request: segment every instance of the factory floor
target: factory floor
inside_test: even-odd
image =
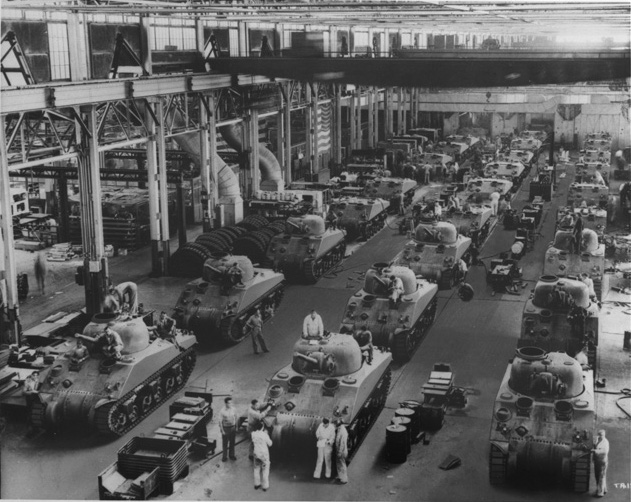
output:
[[[312,480],[315,458],[298,451],[288,458],[273,458],[269,491],[254,490],[245,433],[238,434],[237,461],[222,462],[218,451],[214,458],[198,459],[188,477],[176,483],[173,500],[391,500],[454,501],[567,501],[591,498],[595,485],[592,473],[590,493],[574,494],[560,487],[534,484],[527,487],[494,487],[488,483],[488,438],[494,399],[517,342],[523,306],[542,269],[544,252],[552,237],[556,208],[566,195],[570,176],[561,179],[553,201],[545,206],[546,213],[533,249],[521,260],[526,286],[518,296],[490,293],[484,265],[472,267],[467,280],[475,290],[474,300],[464,304],[453,291],[439,291],[438,318],[409,364],[394,367],[392,385],[386,407],[358,451],[349,468],[349,484],[338,485],[328,480]],[[188,385],[211,390],[216,396],[213,406],[216,415],[223,404],[222,395],[231,394],[238,410],[244,413],[251,399],[263,397],[267,387],[266,378],[291,361],[292,346],[300,333],[303,317],[314,307],[323,317],[325,329],[337,330],[348,298],[362,286],[361,275],[372,263],[390,260],[401,248],[407,238],[399,234],[395,217],[390,217],[389,225],[365,244],[349,248],[352,253],[338,269],[313,286],[289,285],[277,314],[262,330],[271,353],[254,356],[249,340],[227,349],[212,351],[200,349],[197,364]],[[117,450],[134,436],[147,435],[167,421],[168,409],[164,405],[125,436],[109,442],[79,433],[70,436],[41,433],[30,435],[20,415],[9,416],[2,440],[0,497],[17,499],[97,499],[97,474],[115,460]],[[415,444],[405,464],[391,464],[384,458],[385,428],[403,399],[422,400],[421,388],[435,362],[450,363],[455,374],[455,384],[467,390],[468,403],[465,409],[449,411],[443,428],[431,436],[428,444]],[[631,494],[631,423],[615,404],[620,394],[597,393],[597,428],[605,428],[611,445],[607,500],[628,501]],[[187,280],[178,278],[149,278],[149,249],[109,260],[114,283],[129,280],[139,283],[140,301],[150,308],[170,311]],[[73,266],[50,266],[47,295],[32,294],[20,309],[25,329],[51,313],[83,307],[83,289],[74,285]],[[626,314],[609,313],[599,349],[600,368],[599,377],[608,380],[604,391],[617,392],[631,382],[629,352],[622,351],[622,332]],[[481,252],[480,258],[488,264],[490,258],[510,248],[514,234],[497,225]],[[461,458],[461,466],[447,471],[437,467],[449,454]],[[527,202],[528,177],[512,204],[518,210]],[[419,199],[440,187],[423,187],[416,193]],[[215,419],[209,426],[209,435],[220,440]],[[25,270],[32,268],[27,255],[20,266]],[[628,410],[631,400],[619,403]]]

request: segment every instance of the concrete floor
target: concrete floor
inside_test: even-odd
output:
[[[412,500],[435,501],[563,501],[587,499],[591,494],[574,494],[557,487],[541,486],[497,488],[489,485],[487,464],[489,427],[493,403],[502,377],[516,345],[523,306],[542,269],[544,251],[552,237],[556,207],[567,191],[569,177],[561,180],[555,201],[546,205],[547,214],[534,247],[521,262],[527,287],[520,296],[494,295],[486,285],[484,266],[473,267],[467,280],[477,292],[473,301],[463,304],[452,291],[439,292],[438,318],[410,363],[394,368],[392,385],[386,408],[362,445],[349,468],[349,483],[343,486],[311,479],[314,459],[297,451],[291,459],[273,459],[270,490],[266,493],[252,489],[252,475],[245,441],[237,446],[237,461],[222,463],[217,456],[197,463],[187,478],[177,484],[172,500]],[[278,313],[263,329],[271,353],[255,357],[249,341],[220,351],[201,351],[189,385],[210,387],[216,395],[234,394],[236,407],[244,413],[251,398],[263,396],[267,387],[266,378],[289,361],[293,344],[300,332],[302,320],[311,307],[321,312],[326,329],[338,329],[348,297],[362,285],[358,275],[374,262],[390,260],[405,241],[393,222],[366,244],[350,248],[355,252],[336,271],[313,286],[289,285]],[[0,495],[4,498],[29,499],[98,499],[97,474],[116,459],[116,450],[136,435],[149,434],[167,420],[167,406],[163,406],[125,436],[109,443],[79,434],[73,437],[43,434],[26,438],[24,422],[9,417],[0,452],[2,480]],[[421,388],[435,362],[450,362],[456,374],[456,384],[469,390],[466,409],[449,412],[444,427],[432,437],[429,445],[415,444],[406,464],[390,464],[384,459],[385,429],[401,400],[422,398]],[[628,501],[631,494],[630,422],[615,405],[617,394],[597,394],[597,427],[606,427],[611,444],[608,500]],[[143,250],[111,260],[114,282],[131,279],[139,283],[141,301],[152,308],[170,310],[187,280],[172,278],[148,279],[148,250]],[[22,316],[25,327],[34,324],[49,312],[82,306],[82,289],[73,285],[72,270],[65,270],[50,279],[55,294],[43,298],[35,294],[23,305]],[[631,375],[628,352],[622,352],[620,321],[610,316],[613,324],[607,324],[599,353],[601,364],[600,377],[606,377],[608,392],[629,386]],[[500,226],[496,228],[480,254],[484,260],[510,248],[514,236]],[[462,466],[445,472],[437,467],[449,453],[462,458]],[[528,179],[512,205],[519,209],[527,197]],[[214,420],[209,429],[210,435],[218,435]],[[217,413],[222,401],[218,396],[213,406]],[[427,186],[416,195],[429,193]]]

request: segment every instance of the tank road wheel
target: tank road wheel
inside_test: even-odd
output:
[[[175,376],[171,374],[168,374],[164,376],[163,384],[165,396],[169,396],[174,390],[176,386],[176,381]]]
[[[571,463],[571,482],[573,492],[582,493],[589,491],[590,471],[590,455],[586,454]]]
[[[143,416],[148,413],[151,409],[154,403],[154,397],[151,392],[147,389],[140,392],[136,400],[141,413]]]
[[[408,362],[411,358],[415,350],[418,340],[413,331],[412,330],[393,335],[394,337],[391,348],[394,361],[400,364]]]
[[[438,282],[439,290],[448,290],[452,288],[455,280],[454,276],[453,269],[447,269],[442,271],[440,278]]]
[[[507,483],[507,473],[508,455],[504,454],[497,446],[490,444],[489,463],[489,480],[491,485],[502,485]]]
[[[221,337],[224,342],[230,344],[236,344],[242,341],[248,335],[248,331],[245,330],[243,324],[240,320],[233,317],[226,317],[221,322]]]

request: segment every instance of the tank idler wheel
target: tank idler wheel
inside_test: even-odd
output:
[[[319,275],[317,265],[315,261],[311,259],[304,261],[303,268],[303,274],[305,281],[309,284],[315,284],[319,278]]]
[[[393,360],[399,363],[407,363],[411,358],[415,349],[415,338],[411,332],[407,331],[394,336],[391,351],[392,349]]]
[[[129,419],[127,414],[118,406],[114,405],[111,409],[109,413],[108,420],[108,425],[111,432],[117,435],[122,435],[125,431],[128,425]]]

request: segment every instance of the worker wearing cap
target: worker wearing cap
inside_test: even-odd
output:
[[[337,476],[336,481],[342,484],[346,484],[348,481],[347,469],[348,447],[348,432],[341,418],[335,420],[336,427],[335,446]]]
[[[336,432],[335,428],[330,423],[329,419],[325,417],[322,422],[318,427],[316,431],[317,447],[317,459],[313,477],[320,480],[323,462],[325,467],[325,478],[331,478],[331,463],[333,447],[335,442]]]

